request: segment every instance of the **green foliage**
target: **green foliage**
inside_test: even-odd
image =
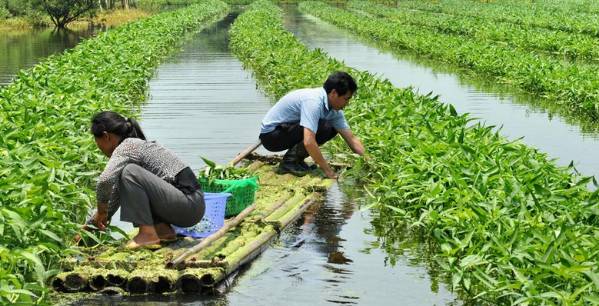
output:
[[[238,168],[234,166],[228,165],[218,165],[214,162],[203,157],[201,158],[207,166],[200,172],[200,176],[209,180],[210,182],[216,179],[232,179],[230,180],[238,179],[242,179],[250,177],[249,172],[244,168]]]
[[[97,7],[98,5],[97,0],[40,0],[40,6],[47,12],[55,26],[58,28],[65,28],[66,25],[86,15],[92,15]]]
[[[440,33],[438,30],[404,23],[395,19],[365,17],[359,13],[333,7],[320,2],[305,2],[300,5],[300,9],[360,35],[377,43],[395,50],[408,50],[441,61],[451,63],[483,75],[492,77],[499,82],[506,83],[557,102],[558,107],[566,113],[581,114],[591,119],[599,119],[599,78],[593,65],[576,65],[562,60],[501,44],[475,40],[459,36]]]
[[[2,5],[0,2],[0,20],[3,20],[8,18],[12,16],[11,15],[7,8],[3,6]]]
[[[376,219],[387,246],[399,245],[396,233],[408,228],[423,234],[435,254],[434,259],[452,287],[475,304],[582,304],[595,302],[599,293],[599,231],[599,191],[589,192],[585,186],[594,179],[580,176],[571,168],[559,167],[544,154],[520,143],[507,141],[492,127],[472,123],[471,116],[458,114],[452,106],[440,103],[436,97],[417,95],[409,89],[398,89],[368,73],[353,70],[328,57],[320,50],[310,51],[281,26],[281,11],[269,2],[259,1],[236,20],[231,30],[231,48],[244,64],[253,69],[263,88],[277,98],[292,89],[318,85],[333,70],[346,70],[355,77],[360,87],[346,114],[354,132],[362,138],[370,158],[355,161],[350,173],[365,184],[366,191],[373,196]],[[338,152],[348,150],[339,143],[331,150]],[[316,5],[310,4],[303,7],[313,9]]]
[[[523,25],[529,27],[535,27],[589,35],[599,37],[599,14],[599,4],[595,1],[544,1],[526,2],[514,0],[506,1],[496,1],[488,3],[483,3],[475,1],[453,0],[446,0],[442,1],[432,0],[423,1],[419,0],[404,0],[395,2],[397,7],[461,16],[466,16],[496,22],[504,22]]]
[[[221,19],[228,9],[226,4],[217,0],[208,0],[184,9],[158,15],[100,34],[96,38],[86,41],[62,55],[52,56],[32,69],[21,71],[14,82],[0,90],[0,270],[0,304],[25,301],[35,294],[34,300],[44,299],[44,281],[53,274],[59,258],[70,255],[69,241],[77,231],[87,212],[94,204],[94,181],[106,160],[98,151],[89,133],[89,121],[92,115],[101,110],[112,110],[133,116],[137,106],[146,100],[147,81],[160,61],[177,48],[187,33],[198,31],[202,25]]]
[[[135,4],[139,8],[148,11],[159,11],[172,6],[180,6],[189,5],[195,3],[200,2],[200,0],[140,0]]]
[[[6,8],[10,11],[10,13],[14,16],[25,16],[29,14],[33,9],[34,11],[34,1],[37,1],[35,0],[4,0]]]
[[[491,44],[507,44],[513,48],[534,51],[539,51],[546,55],[554,57],[575,60],[581,59],[596,62],[599,58],[599,47],[596,39],[588,35],[539,28],[523,25],[470,17],[434,13],[426,11],[411,10],[404,8],[393,8],[364,1],[351,1],[350,5],[351,9],[365,12],[392,20],[398,24],[418,26],[441,33],[460,36],[470,39]]]

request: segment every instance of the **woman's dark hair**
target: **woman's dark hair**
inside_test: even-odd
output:
[[[121,137],[121,141],[127,138],[138,138],[146,140],[145,136],[136,120],[130,118],[126,118],[115,112],[111,111],[104,111],[96,114],[92,119],[91,132],[95,137],[101,137],[104,132],[112,133]]]
[[[334,88],[336,90],[337,94],[341,95],[345,95],[349,90],[353,94],[357,89],[357,85],[355,81],[347,72],[338,71],[333,73],[328,77],[323,86],[328,95]]]

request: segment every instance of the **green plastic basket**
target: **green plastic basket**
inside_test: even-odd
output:
[[[204,192],[222,192],[231,193],[232,195],[227,201],[225,216],[228,217],[234,216],[238,214],[254,202],[256,192],[258,188],[258,182],[257,177],[252,177],[244,179],[232,180],[227,180],[217,179],[210,181],[204,177],[199,177],[198,181],[201,187]]]

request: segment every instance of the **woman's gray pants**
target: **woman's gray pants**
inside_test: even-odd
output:
[[[184,227],[188,227],[197,224],[204,214],[205,206],[203,193],[199,190],[192,194],[186,195],[181,191],[156,175],[140,166],[135,164],[128,164],[122,171],[118,189],[119,193],[121,208],[121,221],[131,222],[135,225],[151,225],[161,223],[166,223]]]

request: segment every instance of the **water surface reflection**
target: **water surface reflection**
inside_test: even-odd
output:
[[[83,39],[90,37],[96,34],[98,30],[91,28],[77,31],[67,30],[57,31],[52,29],[34,30],[0,31],[0,87],[9,84],[13,79],[19,70],[31,67],[46,57],[74,47]]]

